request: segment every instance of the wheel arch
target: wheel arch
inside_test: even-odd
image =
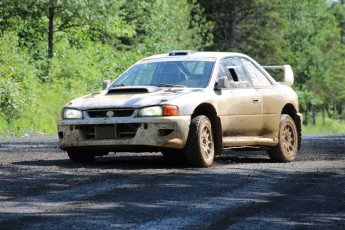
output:
[[[208,103],[203,103],[196,107],[191,117],[192,119],[200,115],[204,115],[205,116],[211,121],[213,134],[214,134],[215,154],[218,155],[222,154],[223,152],[222,132],[221,125],[221,121],[217,114],[216,110],[213,105],[212,105]]]
[[[301,116],[298,112],[298,111],[293,104],[288,103],[283,107],[281,115],[282,114],[286,114],[290,116],[294,121],[296,125],[298,134],[298,149],[300,149],[302,140],[302,120]]]

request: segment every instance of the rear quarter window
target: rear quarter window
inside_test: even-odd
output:
[[[272,84],[267,78],[253,63],[248,60],[244,59],[242,59],[242,61],[251,80],[254,87],[263,87],[272,86]]]

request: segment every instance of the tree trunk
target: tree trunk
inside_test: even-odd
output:
[[[48,19],[49,19],[48,36],[48,57],[51,58],[53,57],[54,47],[54,18],[55,14],[54,10],[54,6],[50,6],[49,10],[49,14]]]
[[[344,20],[341,24],[340,22],[340,32],[341,40],[341,44],[344,44],[345,42],[345,30],[344,25],[345,27]],[[342,0],[340,1],[342,6],[344,7],[345,3],[345,0]]]
[[[229,43],[231,47],[236,47],[236,41],[237,23],[237,10],[236,3],[232,2],[231,2],[229,11],[230,13],[230,21],[229,38]]]
[[[325,126],[325,107],[323,104],[322,109],[322,114],[323,126]]]
[[[312,104],[312,108],[311,106],[312,112],[312,124],[315,125],[316,125],[316,106]]]
[[[307,100],[306,104],[305,115],[304,124],[307,125],[308,125],[308,118],[309,114],[308,111],[309,113],[308,109],[309,111],[308,105],[309,107],[309,103]]]
[[[329,104],[327,104],[325,105],[326,109],[326,111],[329,119],[330,118],[331,119],[332,118],[332,114],[330,110],[332,109],[330,108]]]

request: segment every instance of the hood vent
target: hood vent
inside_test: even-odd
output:
[[[149,93],[156,92],[162,90],[161,88],[154,86],[120,86],[122,87],[117,87],[109,89],[107,94],[132,94]]]

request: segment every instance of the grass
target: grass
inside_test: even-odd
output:
[[[312,126],[312,120],[310,119],[308,125],[303,125],[302,129],[302,133],[305,134],[345,134],[345,120],[335,120],[327,118],[325,119],[325,123],[324,125],[321,117],[317,117],[316,120],[316,124]]]
[[[37,91],[35,99],[28,110],[24,112],[22,116],[18,119],[14,119],[7,121],[2,117],[0,112],[0,137],[20,136],[52,135],[57,134],[57,127],[56,123],[60,118],[60,113],[61,109],[68,100],[78,96],[71,96],[65,93],[66,90],[60,85],[41,85],[40,89]]]

